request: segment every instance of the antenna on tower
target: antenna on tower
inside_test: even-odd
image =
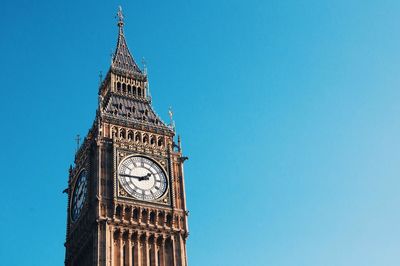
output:
[[[80,136],[81,135],[77,134],[76,139],[75,139],[77,144],[76,153],[79,149],[80,143],[81,138],[80,140]]]

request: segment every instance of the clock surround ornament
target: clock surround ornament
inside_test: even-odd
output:
[[[150,158],[139,155],[132,155],[123,159],[118,166],[118,180],[121,187],[126,191],[128,195],[138,200],[149,201],[155,201],[160,199],[167,194],[166,193],[168,187],[168,183],[165,171],[157,162]]]

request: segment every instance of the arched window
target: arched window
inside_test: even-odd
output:
[[[113,127],[112,130],[112,137],[116,137],[117,135],[117,128]]]
[[[159,137],[158,140],[158,145],[159,147],[163,146],[163,141],[162,137]]]
[[[133,94],[136,95],[136,87],[135,86],[131,87],[133,88]]]
[[[141,136],[139,132],[136,132],[135,136],[135,140],[136,142],[140,142],[141,140]]]
[[[138,209],[135,208],[133,211],[132,218],[135,220],[133,221],[138,221],[138,216],[139,214]]]
[[[128,85],[127,88],[129,94],[131,94],[131,85]]]
[[[126,135],[125,129],[121,129],[120,134],[120,138],[121,138],[125,139]]]
[[[119,82],[117,82],[117,90],[120,91],[121,89],[121,83]]]
[[[141,97],[142,96],[142,92],[141,88],[138,88],[138,96]]]
[[[172,217],[169,213],[167,216],[167,220],[166,223],[167,221],[167,226],[170,227],[172,227]]]
[[[122,85],[122,89],[123,93],[126,93],[126,85],[124,82]]]
[[[116,208],[116,216],[119,218],[121,218],[121,207],[119,204]]]
[[[143,139],[143,143],[146,144],[147,144],[149,140],[147,135],[144,135]]]
[[[154,139],[156,139],[155,136],[152,136],[150,142],[151,145],[155,145],[156,140]]]
[[[158,215],[158,224],[159,226],[163,226],[164,220],[164,213],[162,212],[161,211]]]
[[[129,221],[131,216],[131,212],[132,210],[130,206],[126,206],[125,208],[124,215],[124,219]]]
[[[151,212],[150,215],[150,222],[151,224],[155,224],[156,220],[156,214],[153,212]]]
[[[128,137],[128,140],[132,140],[133,138],[133,133],[134,132],[130,131],[128,133],[127,139]]]
[[[146,210],[143,210],[142,213],[142,218],[141,216],[142,220],[142,223],[147,223],[148,214]]]

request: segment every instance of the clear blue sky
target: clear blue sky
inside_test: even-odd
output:
[[[155,109],[167,121],[167,108],[173,105],[178,133],[182,135],[184,153],[190,158],[185,167],[191,233],[188,242],[189,266],[259,265],[286,266],[400,266],[400,141],[400,1],[337,0],[271,1],[266,0],[226,1],[205,0],[147,1],[5,1],[1,3],[0,19],[1,149],[0,157],[1,167],[0,257],[3,265],[63,265],[67,198],[61,192],[66,187],[69,164],[73,161],[76,134],[86,135],[95,115],[99,71],[106,72],[116,43],[117,29],[114,17],[119,4],[123,5],[126,21],[125,30],[129,46],[138,62],[146,57]]]

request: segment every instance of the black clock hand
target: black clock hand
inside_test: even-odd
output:
[[[149,178],[151,175],[151,173],[150,173],[146,174],[146,175],[139,178],[139,181],[144,180],[149,180]]]
[[[120,176],[128,177],[133,178],[135,178],[139,180],[140,181],[145,180],[149,180],[149,177],[152,175],[149,173],[144,176],[137,176],[125,174],[120,174]]]
[[[139,179],[139,181],[142,177],[141,176],[137,176],[125,174],[120,174],[120,176],[128,177],[133,178]]]

